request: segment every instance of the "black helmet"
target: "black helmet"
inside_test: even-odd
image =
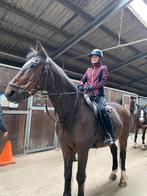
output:
[[[93,55],[99,56],[99,57],[103,58],[103,54],[102,50],[98,49],[94,49],[89,53],[89,57],[91,57]]]

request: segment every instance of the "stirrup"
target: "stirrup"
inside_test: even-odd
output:
[[[107,136],[105,137],[104,144],[106,144],[110,145],[114,144],[114,140],[111,135],[107,132]]]

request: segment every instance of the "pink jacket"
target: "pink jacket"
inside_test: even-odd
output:
[[[92,96],[96,96],[100,95],[104,96],[104,90],[103,86],[104,86],[108,79],[108,70],[106,66],[107,65],[99,64],[94,64],[96,65],[91,65],[87,70],[84,75],[81,81],[80,80],[80,84],[86,87],[87,86],[92,86],[95,90],[89,94]]]

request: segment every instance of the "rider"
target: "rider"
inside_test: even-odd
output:
[[[83,77],[81,81],[80,80],[80,84],[78,87],[80,91],[85,91],[89,93],[91,100],[92,100],[96,101],[98,105],[102,115],[102,117],[104,124],[105,134],[105,138],[104,143],[107,144],[113,144],[115,140],[115,136],[114,134],[112,125],[111,120],[107,111],[105,107],[104,94],[104,85],[107,81],[108,77],[108,70],[106,66],[102,63],[103,53],[100,49],[93,49],[90,53],[89,55],[91,63],[90,67],[88,68]]]

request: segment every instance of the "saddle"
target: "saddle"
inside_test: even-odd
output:
[[[97,120],[100,120],[100,123],[103,124],[102,115],[98,105],[94,100],[91,101],[89,94],[84,94],[84,98],[89,107],[92,109],[94,113]],[[108,105],[106,105],[106,109],[108,113],[112,113],[111,112],[113,108],[114,107],[112,107]]]

